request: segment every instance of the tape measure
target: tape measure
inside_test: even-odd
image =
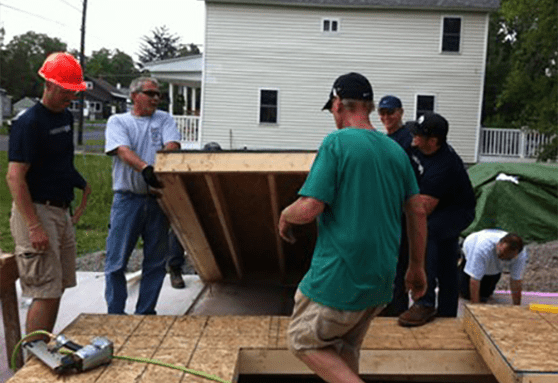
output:
[[[553,313],[558,314],[558,306],[544,304],[530,303],[529,308],[532,311],[544,312],[549,313]]]

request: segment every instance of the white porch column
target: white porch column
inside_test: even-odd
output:
[[[171,83],[169,83],[169,114],[173,115],[173,84]]]

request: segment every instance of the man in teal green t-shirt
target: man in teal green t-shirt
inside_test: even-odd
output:
[[[391,299],[401,232],[401,215],[406,213],[410,252],[410,260],[406,278],[406,285],[416,299],[423,295],[426,288],[424,261],[426,237],[426,213],[417,199],[419,191],[411,165],[404,150],[396,143],[371,125],[369,115],[374,109],[372,86],[365,77],[357,73],[348,73],[335,80],[329,100],[324,107],[332,113],[338,130],[328,135],[320,147],[307,179],[299,192],[299,199],[283,210],[279,222],[279,232],[284,240],[294,242],[290,226],[308,223],[318,218],[318,237],[310,268],[300,283],[295,298],[295,304],[288,333],[289,347],[292,352],[327,382],[363,382],[358,375],[358,360],[362,341],[371,321]]]

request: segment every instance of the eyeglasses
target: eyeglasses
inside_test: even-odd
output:
[[[156,96],[160,98],[161,97],[161,93],[159,91],[151,90],[143,90],[140,92],[146,95],[151,98],[154,98]]]
[[[396,109],[382,108],[383,109],[379,109],[379,115],[389,115],[389,116],[393,115],[396,111]]]

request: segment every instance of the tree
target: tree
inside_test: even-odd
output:
[[[554,159],[558,153],[558,0],[503,0],[500,12],[502,23],[497,31],[503,44],[509,44],[509,70],[502,84],[501,91],[497,97],[496,112],[497,118],[511,128],[528,128],[554,137],[553,141],[539,152],[538,160]]]
[[[145,42],[140,45],[140,50],[139,59],[141,63],[145,63],[149,62],[177,57],[177,53],[180,47],[179,43],[180,37],[170,33],[165,25],[161,27],[157,27],[151,32],[152,36],[143,36],[141,41]]]
[[[33,97],[40,97],[42,93],[42,86],[43,82],[37,73],[45,59],[49,54],[60,51],[66,51],[68,45],[57,38],[51,38],[45,34],[40,34],[30,31],[24,34],[16,36],[0,51],[1,59],[0,66],[1,70],[0,77],[0,82],[7,91],[16,101],[26,96]]]
[[[101,78],[115,86],[119,83],[125,87],[129,86],[131,80],[139,75],[139,73],[132,58],[125,53],[117,49],[115,51],[111,51],[105,48],[93,52],[90,58],[87,59],[85,69],[86,74],[96,78]]]

